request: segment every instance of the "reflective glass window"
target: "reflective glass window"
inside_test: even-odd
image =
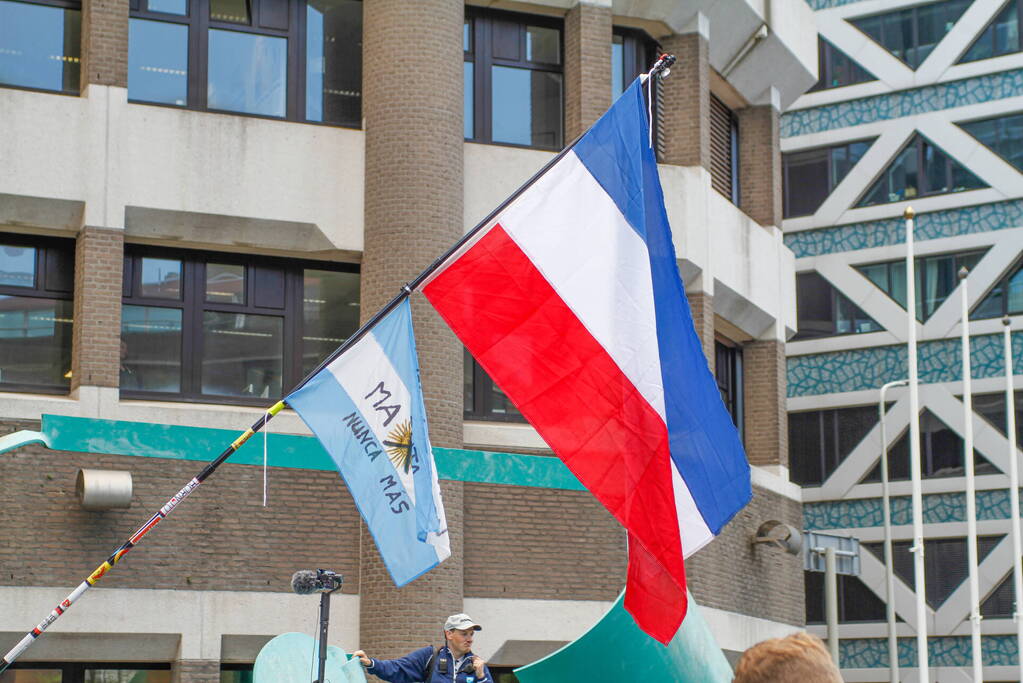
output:
[[[1018,170],[1023,171],[1023,112],[1010,115],[958,124],[966,131]]]
[[[1023,262],[1018,262],[1010,268],[1005,276],[1000,277],[971,314],[971,319],[998,318],[1008,315],[1023,314]]]
[[[178,15],[187,15],[188,11],[188,0],[148,0],[148,11]]]
[[[971,0],[945,0],[853,20],[854,25],[913,69],[921,65],[937,44],[952,28],[969,5]]]
[[[963,56],[960,62],[968,62],[1000,56],[1020,51],[1021,46],[1019,33],[1020,17],[1023,10],[1020,0],[1009,0],[992,22],[989,23]]]
[[[279,117],[285,116],[287,81],[287,39],[277,37],[216,29],[209,29],[209,62],[207,104],[212,109]]]
[[[133,100],[185,106],[187,102],[188,68],[188,25],[132,18],[129,23],[128,86],[129,98]]]
[[[563,119],[562,30],[560,21],[503,12],[491,12],[470,8],[463,34],[465,69],[465,137],[473,140],[554,149],[559,149],[563,143]]]
[[[916,304],[917,318],[925,322],[945,301],[958,285],[958,273],[961,268],[972,270],[984,255],[985,251],[973,251],[956,254],[946,254],[918,257],[914,267],[916,282]],[[904,260],[858,266],[857,269],[904,308],[906,307],[906,269]]]
[[[797,290],[797,334],[793,337],[793,341],[840,335],[881,331],[882,327],[820,275],[814,272],[797,274],[796,284]]]
[[[341,124],[356,127],[361,123],[362,23],[362,2],[350,0],[308,0],[306,14],[306,99],[306,120]]]
[[[514,405],[466,349],[464,369],[464,419],[524,422],[525,419]]]
[[[811,215],[817,211],[836,186],[841,182],[870,147],[873,141],[857,141],[835,146],[783,154],[784,210],[784,218]]]
[[[358,329],[360,316],[359,274],[355,273],[312,269],[305,269],[303,276],[303,306],[302,359],[303,375],[314,369],[318,364],[347,339],[347,333]]]
[[[869,81],[876,80],[873,76],[845,53],[822,38],[818,39],[819,80],[810,90],[810,92],[846,86]]]
[[[938,195],[988,187],[979,178],[924,137],[918,134],[904,147],[860,200],[856,206],[863,207],[912,199],[916,197]]]
[[[210,21],[226,22],[244,24],[249,24],[251,20],[251,16],[249,4],[249,0],[209,0]]]
[[[77,9],[0,0],[0,84],[76,94],[79,89],[80,59],[81,11]]]
[[[125,398],[206,400],[259,405],[282,396],[357,329],[359,321],[359,277],[357,267],[280,259],[130,246],[125,251],[120,387]],[[172,296],[153,296],[166,293],[158,285],[173,281]]]
[[[25,391],[64,392],[70,386],[73,316],[73,292],[74,250],[73,241],[41,238],[19,235],[0,235],[0,391]]]

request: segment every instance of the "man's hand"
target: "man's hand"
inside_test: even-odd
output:
[[[372,661],[363,650],[357,650],[352,653],[352,656],[360,659],[362,665],[367,668],[372,665]]]
[[[480,657],[474,655],[472,660],[472,664],[474,668],[476,676],[479,679],[483,678],[485,674],[485,660]]]

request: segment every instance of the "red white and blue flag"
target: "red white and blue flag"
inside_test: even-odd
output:
[[[696,334],[679,273],[649,133],[642,83],[638,80],[566,155],[434,272],[420,289],[473,355],[566,465],[628,531],[629,564],[625,605],[643,631],[666,644],[675,634],[686,612],[684,559],[710,541],[751,498],[750,470],[737,432],[724,406]]]

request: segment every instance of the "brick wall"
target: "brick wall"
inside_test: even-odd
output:
[[[463,61],[461,43],[464,3],[454,0],[375,0],[364,5],[363,57],[373,77],[363,80],[365,128],[365,213],[361,303],[364,317],[370,315],[462,235],[463,212]],[[400,590],[394,587],[365,528],[362,533],[360,616],[361,646],[375,656],[393,657],[437,640],[445,616],[462,610],[461,483],[443,483],[442,487],[453,556],[434,570]],[[434,446],[460,447],[462,442],[462,347],[428,304],[416,295],[412,304],[424,389]],[[400,46],[401,59],[395,59],[395,45]]]
[[[579,2],[568,11],[565,18],[565,139],[566,143],[578,136],[597,120],[611,104],[611,64],[612,12],[610,7],[602,7]]]
[[[715,359],[714,344],[715,340],[714,321],[713,296],[704,292],[686,293],[689,304],[695,329],[701,340],[703,350],[712,373],[715,367]]]
[[[475,597],[533,599],[613,600],[624,586],[627,557],[624,531],[607,511],[589,493],[491,484],[465,484],[465,595]]]
[[[220,683],[220,662],[213,660],[178,660],[172,664],[172,671],[171,678],[174,683]]]
[[[121,305],[123,270],[123,231],[87,226],[79,232],[75,252],[74,310],[71,391],[81,386],[117,387],[119,383]]]
[[[129,0],[82,0],[82,37],[81,41],[82,67],[81,71],[82,77],[81,88],[84,92],[86,84],[91,84],[127,87],[128,26],[129,22]]]
[[[346,574],[344,593],[358,593],[358,512],[337,473],[271,468],[269,475],[269,507],[262,508],[262,468],[226,463],[200,487],[96,585],[106,588],[135,588],[290,592],[290,577],[298,568],[329,567]],[[202,468],[202,463],[164,459],[54,451],[33,444],[4,454],[0,461],[0,481],[4,482],[5,501],[0,510],[0,586],[76,586]],[[81,509],[74,491],[78,468],[117,469],[133,473],[133,504],[126,510],[88,511]],[[39,430],[38,423],[0,423],[3,434],[23,429]]]
[[[738,110],[740,186],[740,209],[763,226],[780,226],[782,217],[781,157],[779,135],[779,112],[771,105],[749,107]]]
[[[663,137],[665,146],[662,162],[670,164],[684,166],[702,166],[710,171],[710,75],[709,54],[707,40],[697,32],[683,35],[673,35],[662,42],[663,51],[677,55],[677,62],[671,69],[671,76],[662,82],[664,105],[662,112]]]
[[[788,465],[788,439],[786,405],[786,369],[784,343],[776,340],[748,342],[743,348],[744,372],[744,396],[746,451],[752,465]]]
[[[800,503],[755,486],[753,501],[737,515],[714,541],[686,561],[687,583],[695,599],[701,605],[801,626],[805,619],[802,560],[775,547],[763,545],[753,546],[750,542],[758,527],[765,521],[773,519],[787,523],[797,529],[802,529],[802,513]]]

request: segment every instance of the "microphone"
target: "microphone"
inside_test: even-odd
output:
[[[330,570],[319,569],[315,571],[311,570],[300,570],[295,572],[292,577],[291,584],[293,592],[300,595],[306,595],[326,591],[332,591],[341,587],[344,577]]]

